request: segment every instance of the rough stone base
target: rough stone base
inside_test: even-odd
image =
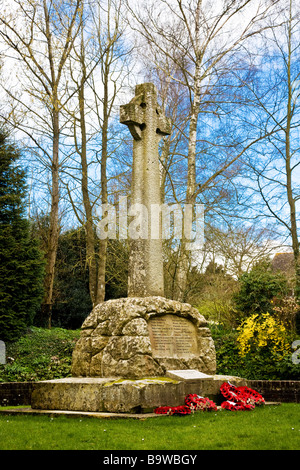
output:
[[[33,409],[50,410],[59,410],[118,413],[151,413],[157,406],[176,406],[183,405],[185,396],[190,393],[196,393],[214,400],[218,404],[220,397],[220,386],[227,380],[236,385],[246,385],[246,380],[236,377],[214,375],[209,378],[195,380],[179,381],[166,377],[153,377],[135,380],[115,378],[90,378],[78,377],[39,382],[35,383],[31,399],[31,405]]]
[[[72,359],[72,377],[119,377],[133,379],[148,377],[164,376],[167,369],[196,369],[204,373],[211,374],[216,373],[216,356],[214,343],[206,320],[197,310],[190,305],[161,297],[147,297],[143,298],[125,298],[109,300],[96,306],[84,322],[81,329],[81,335],[75,346]],[[190,354],[180,354],[176,347],[172,355],[165,354],[161,356],[153,350],[150,339],[149,324],[157,318],[161,318],[172,317],[192,325],[197,345],[197,350]],[[186,335],[182,332],[182,345]]]

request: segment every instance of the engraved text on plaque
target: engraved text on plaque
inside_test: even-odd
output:
[[[148,324],[149,328],[149,334],[154,357],[169,358],[187,358],[198,355],[198,346],[196,330],[192,322],[184,318],[169,314],[150,319]]]

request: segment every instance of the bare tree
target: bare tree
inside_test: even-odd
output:
[[[254,265],[260,261],[269,259],[274,253],[275,245],[272,231],[265,228],[260,228],[254,225],[246,226],[234,226],[229,223],[226,229],[222,229],[215,227],[210,227],[206,237],[208,253],[208,259],[210,251],[212,255],[211,260],[217,262],[223,266],[225,272],[237,279],[245,272],[249,272]]]
[[[81,194],[76,200],[70,187],[71,183],[67,179],[69,197],[78,220],[86,229],[87,264],[89,271],[89,286],[90,294],[93,306],[105,300],[105,290],[107,239],[99,240],[96,235],[95,226],[97,204],[107,204],[109,200],[109,192],[107,164],[113,150],[110,140],[113,134],[110,128],[110,121],[115,117],[118,94],[127,75],[126,64],[130,58],[129,50],[124,47],[122,42],[123,30],[121,15],[121,2],[112,0],[101,2],[97,0],[87,5],[85,12],[87,19],[82,25],[80,45],[74,48],[74,57],[70,64],[70,72],[75,86],[78,105],[69,107],[68,112],[71,117],[75,144],[75,158],[80,157],[80,170],[79,175]],[[100,175],[97,188],[91,180],[92,165]],[[77,64],[73,73],[74,64]],[[83,210],[78,209],[81,205]]]
[[[296,295],[300,297],[300,260],[297,205],[300,199],[299,171],[300,167],[299,127],[300,123],[300,103],[299,82],[300,78],[299,63],[299,38],[300,32],[299,9],[294,0],[289,0],[284,13],[284,21],[280,28],[272,28],[265,38],[264,53],[260,62],[256,65],[261,73],[256,82],[245,84],[251,93],[256,111],[256,118],[255,122],[249,120],[245,125],[257,128],[263,133],[272,128],[273,132],[259,146],[255,146],[248,156],[247,163],[252,172],[248,175],[251,180],[248,194],[252,195],[252,209],[256,210],[253,214],[275,222],[275,229],[281,234],[283,240],[286,235],[290,241],[293,252],[296,277]]]
[[[133,5],[128,1],[131,14],[135,21],[135,27],[151,49],[156,51],[155,58],[157,67],[169,74],[168,79],[181,84],[186,90],[189,101],[188,114],[188,124],[184,130],[187,141],[187,165],[185,185],[186,189],[185,200],[186,204],[195,204],[197,198],[206,190],[210,183],[226,172],[241,156],[246,149],[240,147],[237,152],[234,146],[227,153],[227,157],[217,169],[204,181],[197,177],[197,164],[199,124],[199,115],[205,113],[219,113],[219,105],[216,95],[218,82],[223,73],[229,71],[228,58],[246,43],[245,42],[266,27],[264,20],[274,9],[275,1],[230,0],[215,2],[200,0],[187,1],[183,0],[164,0],[159,3],[148,3],[142,7]],[[185,293],[189,256],[184,239],[181,244],[181,254],[177,271],[178,298],[182,300]],[[254,142],[247,142],[246,146],[250,145]]]
[[[41,159],[50,172],[50,213],[45,284],[45,296],[42,307],[44,322],[51,328],[51,315],[53,287],[59,228],[59,202],[60,198],[59,177],[61,164],[60,153],[60,141],[62,126],[60,119],[62,110],[67,100],[65,74],[67,62],[80,28],[80,19],[79,15],[83,0],[69,0],[65,3],[58,0],[51,1],[43,0],[39,2],[32,0],[13,0],[8,7],[3,9],[0,14],[0,35],[8,47],[6,54],[12,58],[16,63],[20,63],[21,79],[18,84],[19,94],[5,88],[13,103],[12,111],[6,116],[6,121],[30,137],[37,151],[42,155]],[[49,150],[45,144],[47,134],[51,141]]]

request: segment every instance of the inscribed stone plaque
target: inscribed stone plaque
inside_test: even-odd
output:
[[[5,344],[4,342],[0,340],[0,364],[6,364],[6,351]]]
[[[150,319],[148,325],[151,344],[154,357],[167,358],[188,358],[199,354],[196,330],[194,324],[190,321],[184,318],[169,314]]]

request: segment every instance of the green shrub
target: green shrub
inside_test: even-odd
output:
[[[217,374],[237,376],[247,379],[258,380],[299,380],[300,376],[300,364],[294,364],[292,361],[292,355],[290,347],[292,344],[293,339],[289,339],[288,349],[287,353],[274,350],[270,352],[271,344],[261,347],[253,347],[250,352],[244,356],[240,355],[238,339],[239,331],[227,329],[222,325],[214,325],[210,327],[215,344],[217,363]]]
[[[278,371],[281,380],[299,380],[300,378],[300,364],[294,363],[292,361],[290,357],[285,357],[278,367]]]
[[[267,263],[261,263],[253,268],[250,272],[242,275],[239,280],[239,291],[232,297],[236,308],[240,313],[241,320],[242,319],[255,313],[261,313],[272,312],[273,308],[272,302],[275,297],[280,298],[285,297],[288,292],[288,285],[287,280],[283,274],[272,272]]]
[[[238,345],[236,340],[237,336],[237,332],[233,329],[229,329],[225,327],[221,324],[211,326],[211,331],[212,335],[215,345],[216,353],[217,369],[216,374],[226,375],[243,376],[243,360],[237,361],[238,353]]]
[[[9,363],[0,367],[0,381],[25,381],[48,380],[71,376],[71,367],[72,353],[76,342],[79,337],[80,330],[66,330],[59,328],[54,328],[50,330],[41,328],[33,327],[27,334],[23,336],[16,342],[7,345],[7,354]]]
[[[248,318],[237,328],[238,334],[237,340],[239,349],[239,355],[243,357],[255,354],[256,352],[265,351],[272,357],[279,357],[283,359],[286,355],[290,353],[290,346],[291,342],[287,330],[281,322],[272,317],[268,312],[264,314],[255,314]]]

